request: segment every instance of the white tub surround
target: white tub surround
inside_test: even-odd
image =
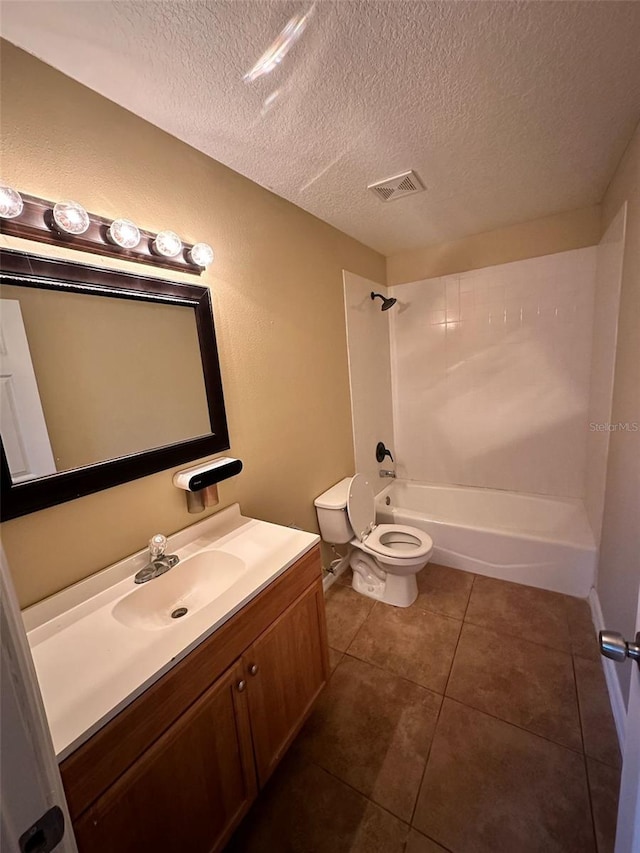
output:
[[[597,248],[593,247],[392,287],[387,291],[399,301],[390,311],[395,444],[399,476],[422,482],[465,485],[555,496],[584,497],[593,309]]]
[[[590,393],[588,414],[587,455],[588,463],[585,474],[585,506],[597,542],[600,542],[606,482],[607,461],[611,434],[607,427],[612,418],[613,381],[614,377],[626,226],[626,202],[607,229],[597,249],[597,263],[595,291]]]
[[[375,453],[377,443],[381,441],[395,454],[393,427],[390,356],[389,311],[382,312],[380,300],[371,301],[371,291],[385,292],[385,288],[374,282],[348,272],[343,273],[351,398],[355,470],[366,475],[376,493],[381,490],[387,482],[378,477],[378,469],[394,467],[387,458],[383,466],[377,463]]]
[[[421,483],[397,480],[377,496],[376,518],[380,522],[411,525],[427,532],[434,542],[432,562],[489,576],[586,598],[594,584],[597,550],[582,500],[543,497],[495,490]]]
[[[165,574],[142,585],[134,585],[133,575],[149,561],[146,549],[23,611],[23,616],[58,760],[62,760],[224,623],[319,541],[317,535],[244,517],[236,504],[168,538],[167,553],[177,554],[181,563]],[[185,585],[183,596],[176,593],[180,569],[193,573],[193,583]],[[180,619],[171,620],[166,611],[184,604],[190,611]],[[143,596],[152,606],[147,609],[137,607]],[[210,600],[202,589],[213,590],[217,583],[217,591]],[[215,581],[205,576],[221,569]]]

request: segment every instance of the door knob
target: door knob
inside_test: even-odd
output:
[[[636,635],[635,642],[627,642],[621,634],[613,631],[604,630],[599,632],[599,642],[601,654],[617,662],[622,662],[628,657],[634,659],[640,668],[640,631]]]
[[[246,687],[246,683],[244,680],[240,680],[237,684],[237,688],[239,692],[243,692],[244,691]]]
[[[258,670],[258,665],[254,663],[249,668],[249,672],[251,676],[255,676],[257,674]]]

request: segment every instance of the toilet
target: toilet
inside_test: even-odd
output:
[[[358,474],[351,478],[345,478],[314,500],[321,534],[324,541],[333,544],[349,543],[353,546],[350,557],[350,565],[353,571],[353,589],[366,596],[399,607],[408,607],[414,602],[418,594],[416,574],[427,564],[433,550],[433,540],[425,532],[410,526],[375,523],[375,498],[371,485],[364,475]]]

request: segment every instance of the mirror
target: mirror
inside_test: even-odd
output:
[[[0,434],[2,441],[2,518],[11,518],[229,448],[229,444],[209,290],[205,288],[33,256],[19,252],[0,251]]]

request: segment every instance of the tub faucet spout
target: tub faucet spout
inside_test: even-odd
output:
[[[380,469],[379,472],[379,477],[382,478],[396,478],[396,473],[394,470],[388,469]]]

